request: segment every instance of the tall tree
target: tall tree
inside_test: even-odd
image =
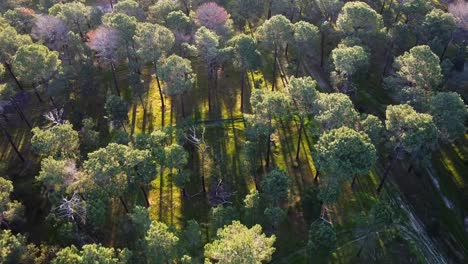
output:
[[[357,121],[359,117],[358,112],[354,108],[354,106],[348,95],[340,93],[319,93],[317,100],[317,114],[313,117],[318,123],[320,131],[326,131],[344,126],[354,128]]]
[[[49,81],[61,70],[61,61],[58,57],[58,52],[49,50],[46,46],[39,44],[29,44],[31,45],[26,45],[19,48],[14,58],[13,67],[14,72],[24,81],[32,85],[39,100],[42,101],[42,100],[37,89],[37,85],[42,85],[47,89]]]
[[[289,95],[299,118],[300,123],[299,127],[298,136],[298,141],[296,151],[296,162],[300,161],[299,160],[300,146],[301,143],[303,130],[307,117],[315,112],[316,101],[319,95],[317,88],[317,82],[310,77],[300,78],[291,77],[288,88]]]
[[[27,45],[32,43],[31,38],[27,35],[22,35],[18,34],[16,30],[5,22],[5,24],[0,27],[0,61],[4,64],[10,75],[14,80],[19,89],[23,90],[23,87],[17,78],[12,68],[12,64],[16,53],[18,49],[22,46]]]
[[[79,33],[80,37],[84,39],[86,28],[88,25],[90,10],[90,8],[85,5],[81,2],[77,1],[61,4],[56,4],[49,9],[49,14],[55,16],[56,16],[62,20],[66,23],[70,30],[74,31],[75,33]]]
[[[333,227],[328,223],[324,221],[320,220],[314,222],[310,225],[309,232],[308,242],[307,247],[309,251],[309,255],[312,260],[315,257],[323,255],[328,256],[336,247],[337,240],[337,236],[336,232]]]
[[[331,74],[331,78],[334,84],[336,90],[343,93],[348,94],[355,92],[355,88],[352,83],[352,79],[353,75],[366,68],[369,63],[369,53],[365,51],[363,47],[359,46],[355,46],[349,47],[345,45],[341,44],[333,50],[331,55],[335,69]]]
[[[359,132],[347,127],[342,127],[340,128],[331,130],[321,135],[318,142],[314,147],[314,160],[319,170],[324,172],[331,177],[336,177],[340,180],[346,180],[353,179],[353,185],[356,176],[367,174],[374,164],[377,158],[376,150],[369,138],[365,133]]]
[[[442,79],[441,69],[438,56],[432,52],[429,46],[424,45],[411,48],[411,50],[396,58],[394,63],[395,73],[384,80],[388,88],[393,89],[397,92],[400,102],[409,104],[419,110],[426,110],[431,96],[432,92],[436,90]]]
[[[147,262],[150,263],[160,264],[169,263],[176,259],[176,248],[179,238],[172,232],[169,229],[164,223],[153,221],[145,237],[145,253]]]
[[[276,79],[277,63],[279,63],[278,57],[278,53],[284,50],[286,46],[293,38],[293,25],[287,18],[282,15],[276,15],[265,21],[257,30],[258,37],[262,44],[268,49],[273,52],[274,59],[273,60],[273,69],[272,90],[274,90],[276,83]]]
[[[293,25],[294,33],[293,38],[294,36],[294,45],[297,50],[297,60],[296,71],[295,76],[298,77],[299,69],[303,56],[310,56],[315,55],[319,45],[319,29],[314,25],[310,23],[303,21],[299,21]]]
[[[139,59],[142,63],[149,62],[153,64],[155,71],[155,76],[159,92],[161,102],[162,114],[161,112],[162,122],[162,127],[164,127],[165,106],[164,99],[158,73],[158,63],[159,59],[167,54],[173,47],[175,39],[173,33],[168,29],[162,26],[148,23],[139,23],[134,38],[136,45],[136,49]]]
[[[119,61],[119,45],[121,36],[119,32],[115,29],[110,27],[105,26],[101,26],[94,30],[87,33],[88,40],[87,44],[92,51],[93,49],[96,53],[96,55],[103,63],[108,64],[112,67],[111,68],[114,84],[117,93],[120,97],[120,91],[116,74],[115,70],[116,68],[115,64]]]
[[[9,226],[7,225],[22,216],[22,206],[20,202],[11,199],[10,197],[13,191],[13,185],[11,181],[4,178],[0,177],[0,225],[4,225]],[[0,256],[0,261],[2,258],[3,252]],[[0,245],[2,244],[0,241]],[[3,245],[6,246],[8,245]]]
[[[73,158],[77,156],[79,149],[79,137],[78,132],[74,130],[72,125],[68,122],[66,122],[63,124],[54,126],[50,128],[46,129],[41,129],[37,127],[33,128],[32,131],[33,135],[31,139],[31,143],[33,152],[34,152],[42,157],[46,157],[51,156],[58,159],[65,158]]]
[[[101,263],[118,264],[122,264],[126,263],[130,260],[131,252],[127,249],[123,249],[123,250],[105,247],[99,244],[87,244],[82,247],[82,250],[77,249],[74,245],[64,248],[57,252],[57,256],[53,259],[51,263],[56,264],[88,263]]]
[[[424,33],[424,39],[431,48],[435,53],[440,55],[441,60],[443,59],[448,46],[452,38],[454,32],[456,28],[455,18],[449,13],[447,13],[439,9],[434,9],[426,15],[422,24],[422,30]]]
[[[272,207],[278,207],[287,200],[289,194],[290,180],[287,174],[283,171],[278,169],[274,169],[267,174],[262,181],[262,192],[265,197]]]
[[[289,114],[290,102],[289,97],[287,97],[285,93],[277,91],[254,90],[250,99],[253,113],[255,119],[264,124],[263,127],[267,129],[267,142],[266,165],[267,169],[270,165],[271,143],[271,134],[273,130],[273,119],[279,120],[283,118]]]
[[[347,2],[343,7],[336,21],[336,25],[338,30],[343,33],[347,37],[352,37],[360,39],[364,44],[368,45],[372,43],[373,39],[383,28],[383,21],[382,16],[375,11],[370,6],[363,2],[355,1],[357,2]]]
[[[252,74],[252,81],[254,81],[253,75],[252,71],[260,67],[261,61],[261,55],[257,48],[256,42],[254,38],[248,35],[244,34],[239,34],[231,40],[231,44],[233,45],[234,49],[234,62],[235,66],[239,68],[241,72],[241,87],[240,110],[242,112],[244,112],[244,95],[246,74],[249,70]]]
[[[213,241],[214,242],[205,245],[205,257],[213,261],[221,263],[260,263],[263,261],[270,261],[275,249],[273,245],[276,239],[275,235],[268,237],[262,233],[262,228],[258,224],[249,229],[236,220],[230,225],[226,226],[222,229],[219,229],[217,235],[218,239]]]
[[[213,31],[217,34],[221,36],[225,39],[228,39],[232,32],[232,22],[230,18],[230,15],[225,9],[214,2],[208,2],[199,6],[196,11],[196,21],[199,26],[205,27]]]
[[[184,104],[182,95],[191,90],[195,81],[195,75],[192,70],[191,64],[189,60],[183,58],[173,54],[162,61],[158,72],[162,79],[166,85],[164,92],[168,95],[172,97],[178,96],[182,107],[181,111],[183,116],[185,116]]]
[[[434,122],[437,127],[439,136],[443,141],[452,142],[458,138],[462,138],[466,130],[465,123],[468,116],[468,110],[460,95],[454,92],[440,92],[433,96],[431,102],[430,112],[433,117]]]
[[[404,104],[402,105],[388,105],[386,111],[386,119],[385,123],[387,132],[389,134],[392,151],[389,164],[386,169],[377,190],[379,194],[382,189],[385,181],[395,161],[402,157],[400,156],[405,153],[409,155],[413,159],[417,159],[421,161],[428,158],[437,143],[437,129],[430,114],[419,113],[414,110],[410,105]],[[410,169],[412,168],[410,164]]]

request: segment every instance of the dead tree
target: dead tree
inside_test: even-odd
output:
[[[192,143],[195,146],[199,153],[201,157],[201,177],[202,187],[203,193],[206,193],[205,180],[205,164],[209,149],[210,148],[206,142],[205,137],[205,133],[206,129],[204,126],[200,135],[199,135],[195,126],[192,126],[189,130],[188,134],[185,136],[188,142]]]

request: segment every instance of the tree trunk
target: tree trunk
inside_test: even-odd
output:
[[[143,185],[141,185],[140,188],[143,194],[145,199],[147,209],[149,206],[150,208],[150,204],[148,196],[146,191]]]
[[[208,100],[208,108],[210,114],[212,109],[211,104],[211,88],[212,74],[212,70],[210,66],[208,66],[207,72],[208,80],[207,84]]]
[[[299,130],[298,133],[298,138],[296,154],[296,162],[299,163],[300,146],[301,145],[302,133],[303,128],[304,124],[304,119],[302,116],[301,119]]]
[[[159,203],[159,220],[162,220],[162,214],[163,196],[163,185],[164,181],[163,177],[164,173],[164,168],[165,167],[161,166],[160,171],[160,185],[159,190],[160,194]]]
[[[115,71],[115,66],[113,62],[111,62],[111,69],[113,77],[115,88],[118,96],[120,96],[120,90],[119,88],[117,79]]]
[[[289,44],[287,44],[285,50],[285,55],[284,53],[287,62],[289,62],[288,53],[289,48]]]
[[[113,9],[113,0],[109,0],[112,11]]]
[[[49,99],[54,107],[58,110],[60,108],[58,106],[55,102],[55,101],[52,96],[49,96]]]
[[[119,196],[119,199],[125,210],[127,214],[129,213],[129,209],[128,209],[127,205],[122,197],[123,196]]]
[[[399,155],[399,151],[396,151],[396,152],[395,156],[392,157],[390,163],[387,167],[382,178],[380,183],[377,189],[376,190],[378,195],[380,194],[385,182],[387,177],[388,177],[389,173],[393,167],[394,164],[397,159],[398,155]]]
[[[131,129],[130,136],[132,137],[134,134],[136,122],[136,117],[137,105],[134,101],[132,111],[132,116]]]
[[[271,133],[269,133],[267,139],[267,145],[266,162],[266,168],[269,168],[270,163],[270,159],[271,145]]]
[[[205,154],[202,154],[201,174],[201,178],[202,186],[203,193],[206,193],[205,180],[204,176],[205,168]]]
[[[240,110],[242,114],[244,111],[244,102],[243,104],[244,94],[245,78],[245,71],[243,70],[241,70],[241,88],[240,105]]]
[[[387,0],[383,0],[383,1],[379,14],[383,15],[382,14],[383,12],[385,7],[386,1]]]
[[[355,175],[353,178],[351,185],[351,189],[352,188],[354,187],[357,176]]]
[[[10,101],[15,108],[15,109],[18,113],[20,117],[26,124],[31,131],[32,127],[28,120],[27,119],[19,105],[12,99],[10,99]]]
[[[185,112],[183,99],[183,95],[180,95],[181,109],[182,113],[182,117],[185,118]]]
[[[33,85],[33,89],[35,94],[38,99],[38,101],[42,103],[43,101],[43,100],[40,95],[38,90],[37,89],[36,85],[34,83]]]
[[[255,80],[253,71],[251,69],[250,73],[252,81],[253,86],[252,89],[252,91],[255,87]]]
[[[276,66],[277,62],[277,59],[278,51],[276,47],[275,48],[274,53],[273,70],[273,74],[272,87],[272,91],[274,91],[276,82],[276,78],[277,64]]]
[[[166,126],[165,125],[165,106],[164,97],[163,95],[161,86],[160,81],[158,75],[156,62],[153,62],[155,70],[155,76],[158,88],[160,98],[161,102],[161,108],[162,112],[161,116],[162,120],[162,127]]]
[[[321,42],[320,46],[321,44],[320,50],[321,48],[320,62],[320,66],[323,67],[324,59],[324,45],[325,39],[325,35],[321,30]]]
[[[24,158],[17,147],[13,141],[13,140],[10,134],[5,128],[3,125],[0,125],[0,128],[7,139],[15,152],[22,162],[25,162],[25,160]]]
[[[299,74],[299,72],[301,61],[300,57],[298,55],[297,61],[295,75],[293,75],[297,78]]]
[[[16,84],[20,90],[24,90],[24,89],[14,73],[13,72],[10,64],[5,62],[6,63],[4,63],[10,75],[14,80]]]
[[[320,172],[319,170],[316,170],[316,173],[314,178],[314,182],[316,182],[317,184],[319,176]]]

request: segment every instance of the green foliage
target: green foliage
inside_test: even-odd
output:
[[[387,87],[396,91],[401,102],[410,104],[420,110],[425,110],[429,101],[431,92],[437,89],[442,79],[441,69],[438,56],[432,52],[429,46],[423,45],[411,48],[411,50],[396,58],[394,64],[395,74],[386,78],[385,81]]]
[[[263,179],[261,184],[262,188],[262,193],[272,205],[278,206],[283,203],[287,200],[290,186],[290,180],[287,174],[283,171],[279,169],[274,169],[266,175]]]
[[[1,27],[0,30],[0,61],[4,62],[11,63],[16,52],[21,46],[28,45],[32,43],[31,37],[27,35],[23,35],[19,34],[13,27],[9,26]]]
[[[418,113],[410,106],[405,104],[403,105],[391,105],[387,106],[386,115],[386,128],[390,136],[390,141],[394,149],[400,148],[404,151],[412,155],[416,155],[422,157],[426,157],[435,148],[437,141],[437,129],[430,114]]]
[[[286,44],[293,40],[293,26],[291,22],[287,18],[282,15],[275,15],[270,18],[263,23],[257,30],[258,37],[262,44],[263,45],[272,50],[280,50],[285,48]]]
[[[314,160],[319,170],[324,172],[331,176],[334,176],[343,179],[350,179],[354,176],[367,174],[370,169],[374,164],[377,158],[376,150],[370,141],[369,137],[366,134],[359,132],[347,127],[342,127],[340,128],[331,130],[321,135],[316,145],[314,145]]]
[[[382,121],[376,116],[369,114],[368,114],[361,117],[360,126],[360,130],[367,134],[371,140],[374,145],[377,146],[383,141],[384,131],[384,126]]]
[[[303,53],[309,55],[316,54],[319,47],[319,29],[314,25],[310,23],[303,21],[299,21],[293,25],[294,33],[293,38],[294,36],[294,44],[298,50],[301,54]]]
[[[258,90],[253,90],[250,100],[252,108],[253,114],[259,118],[266,121],[270,121],[273,119],[279,119],[283,118],[289,114],[289,110],[291,102],[289,97],[284,92],[276,91],[269,91],[257,89]]]
[[[58,57],[59,56],[58,52],[49,50],[46,46],[39,44],[22,45],[18,50],[14,58],[13,67],[14,72],[25,82],[35,84],[46,82],[50,80],[56,73],[60,69],[61,61]]]
[[[330,224],[323,221],[316,221],[311,224],[309,231],[309,237],[307,247],[311,256],[316,256],[322,253],[327,255],[334,251],[336,247],[337,239],[337,235],[334,229]]]
[[[129,216],[133,225],[137,237],[142,238],[143,238],[148,231],[150,227],[152,222],[148,211],[146,208],[139,206],[135,206],[132,213]]]
[[[144,12],[139,5],[139,3],[133,0],[123,0],[114,5],[113,12],[126,14],[126,15],[135,17],[139,20],[142,20],[145,16]]]
[[[259,264],[265,261],[267,262],[271,260],[271,257],[275,250],[273,246],[276,239],[275,235],[268,237],[262,233],[262,228],[258,224],[249,229],[236,220],[230,225],[223,228],[224,229],[219,229],[217,235],[218,239],[213,241],[214,242],[205,245],[205,257],[218,263],[231,263],[235,264],[246,263],[254,263]]]
[[[300,116],[305,116],[316,112],[315,105],[316,107],[316,101],[320,93],[317,90],[317,82],[310,77],[299,78],[291,77],[288,88],[289,95],[294,104],[298,111]]]
[[[174,34],[168,29],[162,26],[149,23],[138,23],[135,35],[133,38],[136,44],[136,50],[139,57],[142,61],[149,62],[156,64],[159,59],[170,51],[174,44],[175,40]]]
[[[257,46],[256,42],[254,38],[248,35],[244,34],[239,34],[233,38],[230,42],[234,48],[234,64],[243,70],[254,70],[261,66],[261,53],[257,50]]]
[[[12,234],[11,230],[0,230],[0,263],[10,264],[17,263],[27,260],[27,245],[26,238],[20,234],[16,235]]]
[[[347,36],[357,37],[363,40],[373,36],[379,32],[383,29],[383,21],[382,16],[375,11],[370,6],[363,2],[355,1],[357,2],[347,2],[343,7],[337,19],[336,23],[337,29]]]
[[[117,30],[127,46],[132,42],[137,28],[137,18],[121,13],[108,13],[102,17],[102,21],[103,19],[103,24],[113,28]]]
[[[343,74],[352,75],[364,68],[368,65],[369,61],[369,55],[362,47],[358,46],[347,47],[347,46],[341,44],[333,50],[331,55],[336,71]]]
[[[104,107],[106,111],[108,119],[111,121],[116,122],[119,126],[124,124],[122,123],[127,120],[128,116],[129,107],[128,103],[119,96],[115,95],[110,95],[107,99]]]
[[[164,148],[165,154],[165,166],[169,167],[170,168],[181,169],[187,164],[188,160],[188,154],[186,150],[181,146],[177,144],[173,144]]]
[[[169,13],[179,10],[179,5],[180,5],[179,1],[165,0],[159,0],[153,5],[149,7],[147,20],[152,23],[163,24],[165,23]]]
[[[422,29],[424,33],[424,38],[428,40],[430,45],[431,49],[437,52],[437,54],[442,54],[443,50],[448,43],[451,39],[454,32],[456,28],[455,18],[449,13],[447,13],[439,9],[434,9],[426,15],[422,24]]]
[[[84,33],[85,32],[90,12],[90,8],[86,6],[82,3],[78,1],[74,1],[69,3],[61,4],[56,4],[49,9],[49,14],[55,16],[56,16],[62,20],[67,24],[68,28],[76,33],[79,33],[82,38]]]
[[[148,263],[162,264],[170,262],[176,260],[176,246],[179,240],[179,238],[173,233],[168,228],[164,223],[153,221],[145,237],[145,253]]]
[[[12,182],[4,178],[0,177],[0,224],[12,222],[17,219],[23,215],[23,208],[20,202],[10,200],[10,196],[13,191],[13,186]],[[1,261],[1,256],[0,259]]]
[[[87,244],[82,247],[82,250],[78,250],[75,246],[66,247],[58,252],[56,258],[51,262],[54,264],[73,264],[78,263],[89,264],[98,263],[121,264],[128,263],[131,255],[130,251],[126,249],[121,250],[119,249],[109,248],[102,246],[98,244]]]
[[[213,234],[215,234],[218,229],[230,224],[235,220],[239,220],[239,214],[234,206],[225,206],[221,204],[221,205],[211,208],[209,217],[210,219],[210,229]]]
[[[166,84],[164,91],[168,96],[174,96],[182,94],[186,92],[192,88],[195,81],[196,75],[193,73],[190,61],[188,60],[173,54],[167,58],[162,61],[162,66],[158,69],[158,73],[161,78]]]
[[[202,249],[203,244],[201,227],[200,226],[197,221],[193,220],[189,220],[187,223],[185,228],[181,235],[181,239],[185,249],[186,249],[193,255],[198,255]]]
[[[286,216],[286,213],[282,208],[278,207],[268,207],[264,210],[264,214],[268,221],[274,228],[278,226],[281,222],[285,220]]]
[[[68,185],[72,183],[75,179],[78,174],[75,167],[75,162],[71,160],[56,160],[52,157],[46,157],[41,162],[41,170],[36,178],[36,180],[41,182],[46,188],[49,192],[58,193],[55,195],[63,195],[65,192]]]
[[[319,93],[318,99],[316,104],[317,106],[317,114],[315,115],[315,119],[318,123],[321,131],[326,131],[344,126],[354,128],[356,123],[358,120],[358,114],[354,107],[353,103],[347,95],[340,93]]]
[[[41,129],[37,127],[32,129],[33,137],[32,135],[31,142],[32,148],[34,152],[42,157],[46,157],[51,156],[57,159],[72,158],[76,157],[78,152],[79,146],[79,136],[77,131],[73,130],[72,126],[68,121],[63,124],[57,125],[47,129]],[[67,142],[67,145],[62,143]]]
[[[440,138],[446,141],[451,142],[459,138],[462,138],[465,133],[466,129],[464,124],[468,116],[468,111],[466,106],[459,94],[452,92],[440,92],[433,96],[431,102],[431,109],[430,111],[433,117],[433,120],[438,130]]]

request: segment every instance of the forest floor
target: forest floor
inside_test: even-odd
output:
[[[433,156],[432,166],[417,168],[411,173],[406,172],[409,164],[402,162],[392,171],[389,182],[383,194],[399,201],[401,205],[420,219],[426,230],[413,229],[408,232],[428,232],[432,239],[428,242],[422,234],[413,234],[422,243],[417,245],[425,256],[430,259],[431,249],[424,249],[425,243],[433,243],[444,248],[443,252],[463,256],[468,252],[468,239],[462,222],[468,213],[468,134],[462,141],[444,147]],[[230,67],[220,72],[217,90],[212,89],[212,110],[208,106],[208,82],[204,65],[194,60],[193,66],[197,74],[197,84],[195,89],[184,97],[186,117],[182,117],[180,101],[166,98],[166,110],[164,114],[167,126],[178,126],[188,119],[195,121],[218,120],[214,122],[205,122],[207,143],[215,154],[208,157],[206,179],[208,189],[216,188],[220,181],[235,193],[231,202],[240,209],[244,196],[256,186],[245,164],[246,157],[243,152],[245,141],[245,125],[240,116],[240,73]],[[266,232],[277,234],[276,250],[272,263],[306,263],[306,248],[309,225],[320,216],[320,204],[316,197],[317,187],[313,180],[315,173],[311,152],[315,139],[311,134],[302,138],[299,165],[294,161],[297,141],[297,125],[293,122],[289,124],[280,123],[275,134],[272,159],[273,165],[285,170],[291,178],[292,187],[286,220],[275,230],[266,228]],[[189,167],[195,172],[187,189],[190,198],[184,199],[179,188],[172,184],[170,171],[165,171],[162,180],[159,176],[153,181],[150,193],[151,215],[157,220],[161,220],[180,229],[187,220],[195,219],[206,228],[206,241],[210,236],[208,229],[210,204],[201,192],[201,184],[198,172],[201,166],[199,154],[191,150]],[[352,263],[357,261],[356,253],[364,241],[352,231],[359,225],[353,220],[369,211],[372,199],[376,199],[375,191],[385,166],[385,161],[382,157],[377,166],[367,175],[360,177],[353,189],[346,185],[337,204],[329,207],[330,218],[338,233],[338,249],[331,259],[332,263]],[[0,145],[2,152],[0,158],[0,173],[11,176],[15,184],[15,194],[27,207],[28,214],[24,232],[28,232],[32,241],[50,240],[43,220],[47,211],[47,204],[40,196],[40,186],[33,180],[39,170],[37,158],[29,154],[26,166],[20,163],[6,140],[2,138]],[[132,100],[136,105],[130,107],[127,131],[131,130],[132,119],[135,111],[135,133],[149,132],[161,126],[162,115],[157,87],[150,71],[144,71],[145,81],[150,83],[150,89],[143,101],[145,106],[138,100]],[[391,243],[386,243],[383,239],[377,238],[377,251],[369,254],[379,259],[379,263],[415,263],[417,259],[412,258],[412,249],[404,239],[396,239]],[[384,117],[385,105],[392,103],[383,90],[372,83],[361,86],[354,101],[357,108]],[[13,117],[10,130],[22,153],[30,153],[30,133],[28,128]],[[249,98],[251,87],[261,79],[260,89],[271,89],[271,59],[261,71],[255,72],[253,81],[249,74],[249,83],[246,87],[245,98]],[[45,126],[42,114],[50,108],[40,104],[31,95],[25,111],[34,126]],[[303,69],[317,79],[322,89],[329,90],[328,77],[315,65],[306,64]],[[102,94],[89,102],[93,109],[102,109],[103,98]],[[118,246],[125,238],[119,238],[115,231],[108,242]],[[122,87],[126,85],[125,70],[120,70]],[[147,127],[143,129],[144,109],[146,109]],[[278,89],[284,89],[283,82],[278,76]],[[250,109],[249,101],[244,100],[246,112]],[[143,204],[142,197],[136,197],[137,203]],[[130,100],[131,96],[128,90],[124,96]],[[119,226],[113,226],[110,230],[117,230]],[[408,227],[412,224],[409,216]]]

